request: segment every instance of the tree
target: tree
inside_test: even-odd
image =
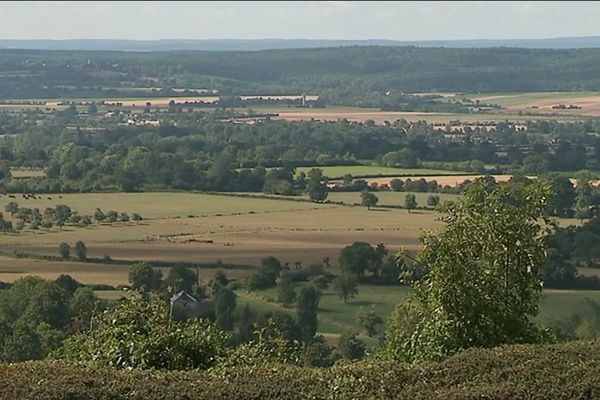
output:
[[[391,180],[389,184],[391,189],[394,191],[402,191],[404,187],[404,183],[401,179],[395,178]]]
[[[358,360],[364,357],[366,348],[365,344],[361,340],[357,338],[356,332],[346,331],[340,336],[338,343],[338,348],[340,352],[343,357],[349,360]]]
[[[369,336],[374,336],[377,332],[377,325],[383,324],[383,320],[375,311],[374,306],[367,311],[366,311],[361,307],[357,315],[357,320],[358,324],[366,330]]]
[[[145,292],[156,291],[160,289],[162,282],[162,274],[160,270],[154,269],[148,262],[141,262],[131,266],[129,273],[129,281],[134,289],[140,289]]]
[[[138,213],[133,213],[132,216],[132,220],[136,222],[137,223],[142,220],[143,220],[142,216]]]
[[[14,202],[16,201],[12,201],[5,205],[5,211],[11,214],[11,216],[13,216],[18,213],[19,208],[18,203]]]
[[[255,318],[254,314],[250,308],[249,303],[246,303],[241,313],[239,318],[238,331],[236,338],[237,343],[246,343],[252,341],[255,337],[254,331],[255,327],[254,324]]]
[[[74,279],[69,275],[65,274],[61,274],[54,282],[56,285],[62,288],[70,295],[72,295],[81,285],[79,282]]]
[[[322,335],[316,335],[310,344],[305,347],[302,356],[304,366],[311,367],[318,367],[325,368],[333,366],[332,349],[327,343],[325,339]]]
[[[297,306],[297,321],[300,331],[301,340],[306,344],[310,343],[313,339],[317,331],[318,323],[318,319],[317,315],[320,298],[320,293],[317,289],[310,285],[304,287],[299,291]]]
[[[407,194],[405,197],[404,208],[408,210],[409,214],[411,211],[411,210],[416,208],[417,206],[416,196],[413,194]]]
[[[117,221],[118,219],[118,214],[116,211],[112,210],[111,210],[106,213],[106,221],[110,223],[113,223]]]
[[[69,244],[65,243],[66,242],[61,242],[59,245],[59,254],[60,254],[62,258],[68,258],[70,254],[70,248]]]
[[[543,179],[549,184],[553,194],[548,200],[547,205],[547,211],[550,215],[564,217],[572,216],[576,198],[575,188],[569,178],[565,176],[553,174]]]
[[[436,207],[439,203],[440,201],[440,197],[436,195],[429,195],[427,201],[427,205],[430,207]]]
[[[295,303],[297,295],[296,294],[291,277],[284,275],[280,280],[278,287],[278,301],[286,305],[293,304]]]
[[[229,287],[219,287],[216,293],[215,300],[215,316],[217,325],[220,329],[228,331],[233,330],[236,302],[236,295]]]
[[[530,320],[538,312],[542,288],[543,270],[546,262],[545,251],[545,235],[550,231],[551,221],[540,222],[551,190],[541,182],[525,185],[500,184],[490,188],[483,182],[476,182],[453,204],[447,209],[443,218],[444,228],[437,234],[429,233],[422,237],[423,248],[416,258],[405,256],[406,263],[404,279],[413,286],[412,299],[399,306],[390,319],[386,339],[390,353],[396,357],[412,362],[439,360],[462,349],[474,346],[489,347],[507,343],[522,343],[542,341],[549,336]]]
[[[377,252],[369,243],[357,241],[341,250],[338,261],[342,270],[347,274],[351,274],[356,276],[360,279],[364,278],[365,271],[369,270],[373,271],[379,259],[379,256]]]
[[[333,289],[338,295],[346,304],[349,298],[354,298],[358,294],[357,279],[355,275],[346,274],[337,277],[333,280],[332,285]]]
[[[73,294],[70,304],[72,315],[78,320],[82,330],[86,330],[90,328],[94,314],[99,314],[101,311],[101,302],[92,289],[88,287],[79,287]]]
[[[85,243],[82,241],[77,241],[75,245],[75,253],[78,258],[84,262],[87,258],[87,249]]]
[[[370,192],[366,189],[361,192],[361,204],[362,206],[366,206],[370,211],[370,208],[375,206],[378,202],[378,199],[376,195]]]
[[[184,290],[188,292],[192,292],[193,287],[197,284],[197,277],[195,273],[190,269],[182,265],[178,265],[172,266],[167,277],[165,283],[172,288],[174,292],[178,292]]]
[[[94,214],[94,218],[97,222],[101,222],[105,220],[106,218],[106,216],[103,211],[99,208],[97,208]]]
[[[307,192],[311,200],[316,202],[320,202],[324,201],[327,197],[328,193],[326,184],[323,183],[324,179],[323,170],[314,168],[309,171],[308,176],[309,178],[307,186]]]

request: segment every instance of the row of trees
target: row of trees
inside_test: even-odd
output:
[[[16,222],[15,224],[2,218],[1,220],[6,221],[0,227],[4,232],[16,230],[20,231],[28,227],[34,231],[41,228],[48,229],[57,226],[61,228],[67,224],[73,226],[86,227],[92,224],[92,217],[88,215],[80,215],[77,211],[73,211],[69,206],[62,204],[57,205],[54,207],[46,207],[42,213],[38,208],[21,207],[17,202],[12,201],[6,204],[5,209]],[[109,211],[105,214],[102,210],[98,208],[93,215],[93,219],[98,223],[106,222],[111,223],[119,221],[124,222],[133,221],[138,222],[143,219],[141,215],[137,213],[133,213],[131,219],[127,213],[119,213],[113,210]]]

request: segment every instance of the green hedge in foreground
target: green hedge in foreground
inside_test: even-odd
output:
[[[95,370],[61,362],[31,362],[0,366],[0,399],[40,400],[69,399],[137,399],[141,400],[202,399],[425,399],[600,399],[600,342],[587,341],[553,345],[530,345],[506,346],[488,350],[475,349],[458,354],[443,362],[414,368],[398,363],[383,361],[369,361],[326,369],[305,369],[290,367],[234,368],[221,373],[203,371],[195,372],[161,372],[102,369]]]

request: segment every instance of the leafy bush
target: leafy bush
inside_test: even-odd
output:
[[[80,362],[93,366],[110,366],[120,368],[138,368],[181,369],[208,368],[215,364],[217,358],[225,353],[225,341],[229,338],[212,323],[201,320],[192,320],[182,323],[169,320],[169,311],[167,305],[157,297],[148,297],[134,292],[128,298],[121,301],[114,310],[107,310],[97,319],[93,321],[94,327],[91,332],[78,334],[65,341],[64,347],[54,356]]]
[[[206,371],[172,371],[162,372],[137,370],[125,371],[112,368],[92,368],[63,361],[42,361],[2,365],[0,377],[0,398],[25,400],[108,399],[151,400],[172,400],[185,398],[190,400],[251,399],[369,399],[512,399],[523,398],[535,400],[592,399],[600,396],[600,343],[593,341],[582,341],[553,345],[521,345],[503,346],[492,349],[472,349],[453,356],[443,362],[412,368],[398,362],[371,360],[350,364],[343,363],[327,369],[316,369],[271,365],[264,367],[244,366]]]

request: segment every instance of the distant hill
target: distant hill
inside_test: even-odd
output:
[[[149,90],[175,88],[205,89],[225,96],[275,94],[318,94],[325,103],[361,106],[394,107],[403,102],[402,93],[423,92],[515,92],[600,90],[600,48],[572,49],[475,48],[429,48],[390,46],[349,46],[330,48],[298,49],[278,49],[255,51],[150,51],[136,52],[114,51],[45,50],[0,49],[0,98],[38,98],[130,96],[139,88]]]
[[[0,48],[7,49],[67,50],[147,51],[189,50],[208,51],[253,51],[257,50],[310,48],[352,46],[405,46],[428,47],[468,48],[507,47],[549,49],[561,49],[594,48],[600,47],[600,36],[551,38],[543,39],[495,39],[449,40],[403,41],[378,39],[362,40],[293,39],[209,39],[195,40],[179,39],[145,40],[91,39],[45,40],[30,40],[0,39]]]

